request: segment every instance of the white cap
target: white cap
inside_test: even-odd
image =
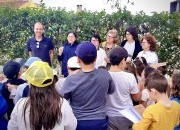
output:
[[[80,66],[77,61],[77,56],[74,56],[72,57],[68,60],[67,65],[69,68],[80,68]]]

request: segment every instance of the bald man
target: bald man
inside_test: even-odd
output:
[[[41,59],[43,61],[49,63],[50,67],[53,59],[54,51],[54,47],[51,39],[44,36],[44,25],[42,23],[38,22],[36,24],[35,22],[34,29],[34,37],[30,38],[29,39],[27,43],[27,49],[30,57],[37,57]]]

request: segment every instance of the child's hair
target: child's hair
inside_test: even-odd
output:
[[[81,68],[77,68],[73,67],[75,68],[68,68],[72,71],[75,71]]]
[[[99,41],[99,44],[102,42],[100,36],[97,34],[95,34],[91,37],[90,42],[92,38],[94,38]]]
[[[106,69],[106,67],[104,66],[99,66],[98,69]]]
[[[172,97],[176,97],[180,99],[180,73],[174,73],[172,77],[172,86],[171,95]]]
[[[167,71],[167,66],[161,66],[157,68],[163,75],[166,75]]]
[[[146,67],[145,67],[144,71],[144,75],[145,79],[149,76],[148,75],[154,72],[155,72],[156,69],[152,67],[148,67],[150,66]]]
[[[110,51],[110,55],[109,56],[111,65],[119,65],[122,60],[125,59],[126,60],[128,56],[128,53],[126,49],[122,47],[119,47],[115,48]]]
[[[54,75],[53,83],[55,84],[58,80],[58,76],[56,75]]]
[[[167,79],[163,76],[165,75],[163,75],[158,71],[156,71],[152,73],[148,75],[148,76],[145,81],[145,84],[144,84],[147,89],[151,91],[152,88],[156,89],[159,93],[166,93],[168,87],[168,83]]]
[[[148,66],[146,59],[143,57],[138,57],[132,62],[134,63],[136,67],[136,71],[139,76],[141,76],[141,74],[145,67]]]
[[[138,82],[137,78],[136,69],[136,68],[133,62],[129,61],[127,63],[126,61],[126,66],[124,70],[128,72],[133,74]]]

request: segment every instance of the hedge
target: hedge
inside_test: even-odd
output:
[[[135,15],[133,15],[125,8],[116,12],[108,15],[105,11],[99,12],[82,11],[77,13],[72,11],[67,12],[63,9],[59,8],[58,9],[52,8],[44,9],[46,8],[32,8],[20,9],[9,7],[0,7],[0,49],[1,47],[0,56],[0,64],[4,64],[7,60],[15,58],[20,57],[27,59],[28,55],[26,48],[26,42],[29,37],[33,36],[33,27],[34,23],[38,21],[43,23],[45,26],[45,35],[53,39],[54,44],[56,48],[56,55],[58,54],[57,49],[66,38],[66,33],[69,31],[74,31],[77,33],[79,41],[89,40],[91,36],[95,33],[100,34],[101,38],[104,40],[106,32],[110,29],[117,29],[122,41],[125,29],[130,26],[135,26],[138,30],[139,35],[140,37],[146,33],[150,33],[156,37],[160,44],[159,46],[158,55],[161,62],[168,62],[169,73],[174,68],[180,68],[180,63],[179,59],[180,55],[180,14],[178,13],[170,14],[165,12],[159,13],[154,12],[152,16],[148,16],[142,11]],[[57,64],[57,60],[55,60],[54,65]]]

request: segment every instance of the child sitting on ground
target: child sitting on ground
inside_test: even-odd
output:
[[[168,83],[166,79],[161,73],[156,71],[150,74],[145,81],[145,85],[147,88],[150,95],[151,99],[158,103],[152,105],[147,108],[146,109],[143,114],[143,117],[139,123],[135,123],[133,126],[133,130],[173,130],[175,126],[176,126],[179,124],[180,120],[180,105],[176,102],[169,99],[166,93],[168,85]]]

